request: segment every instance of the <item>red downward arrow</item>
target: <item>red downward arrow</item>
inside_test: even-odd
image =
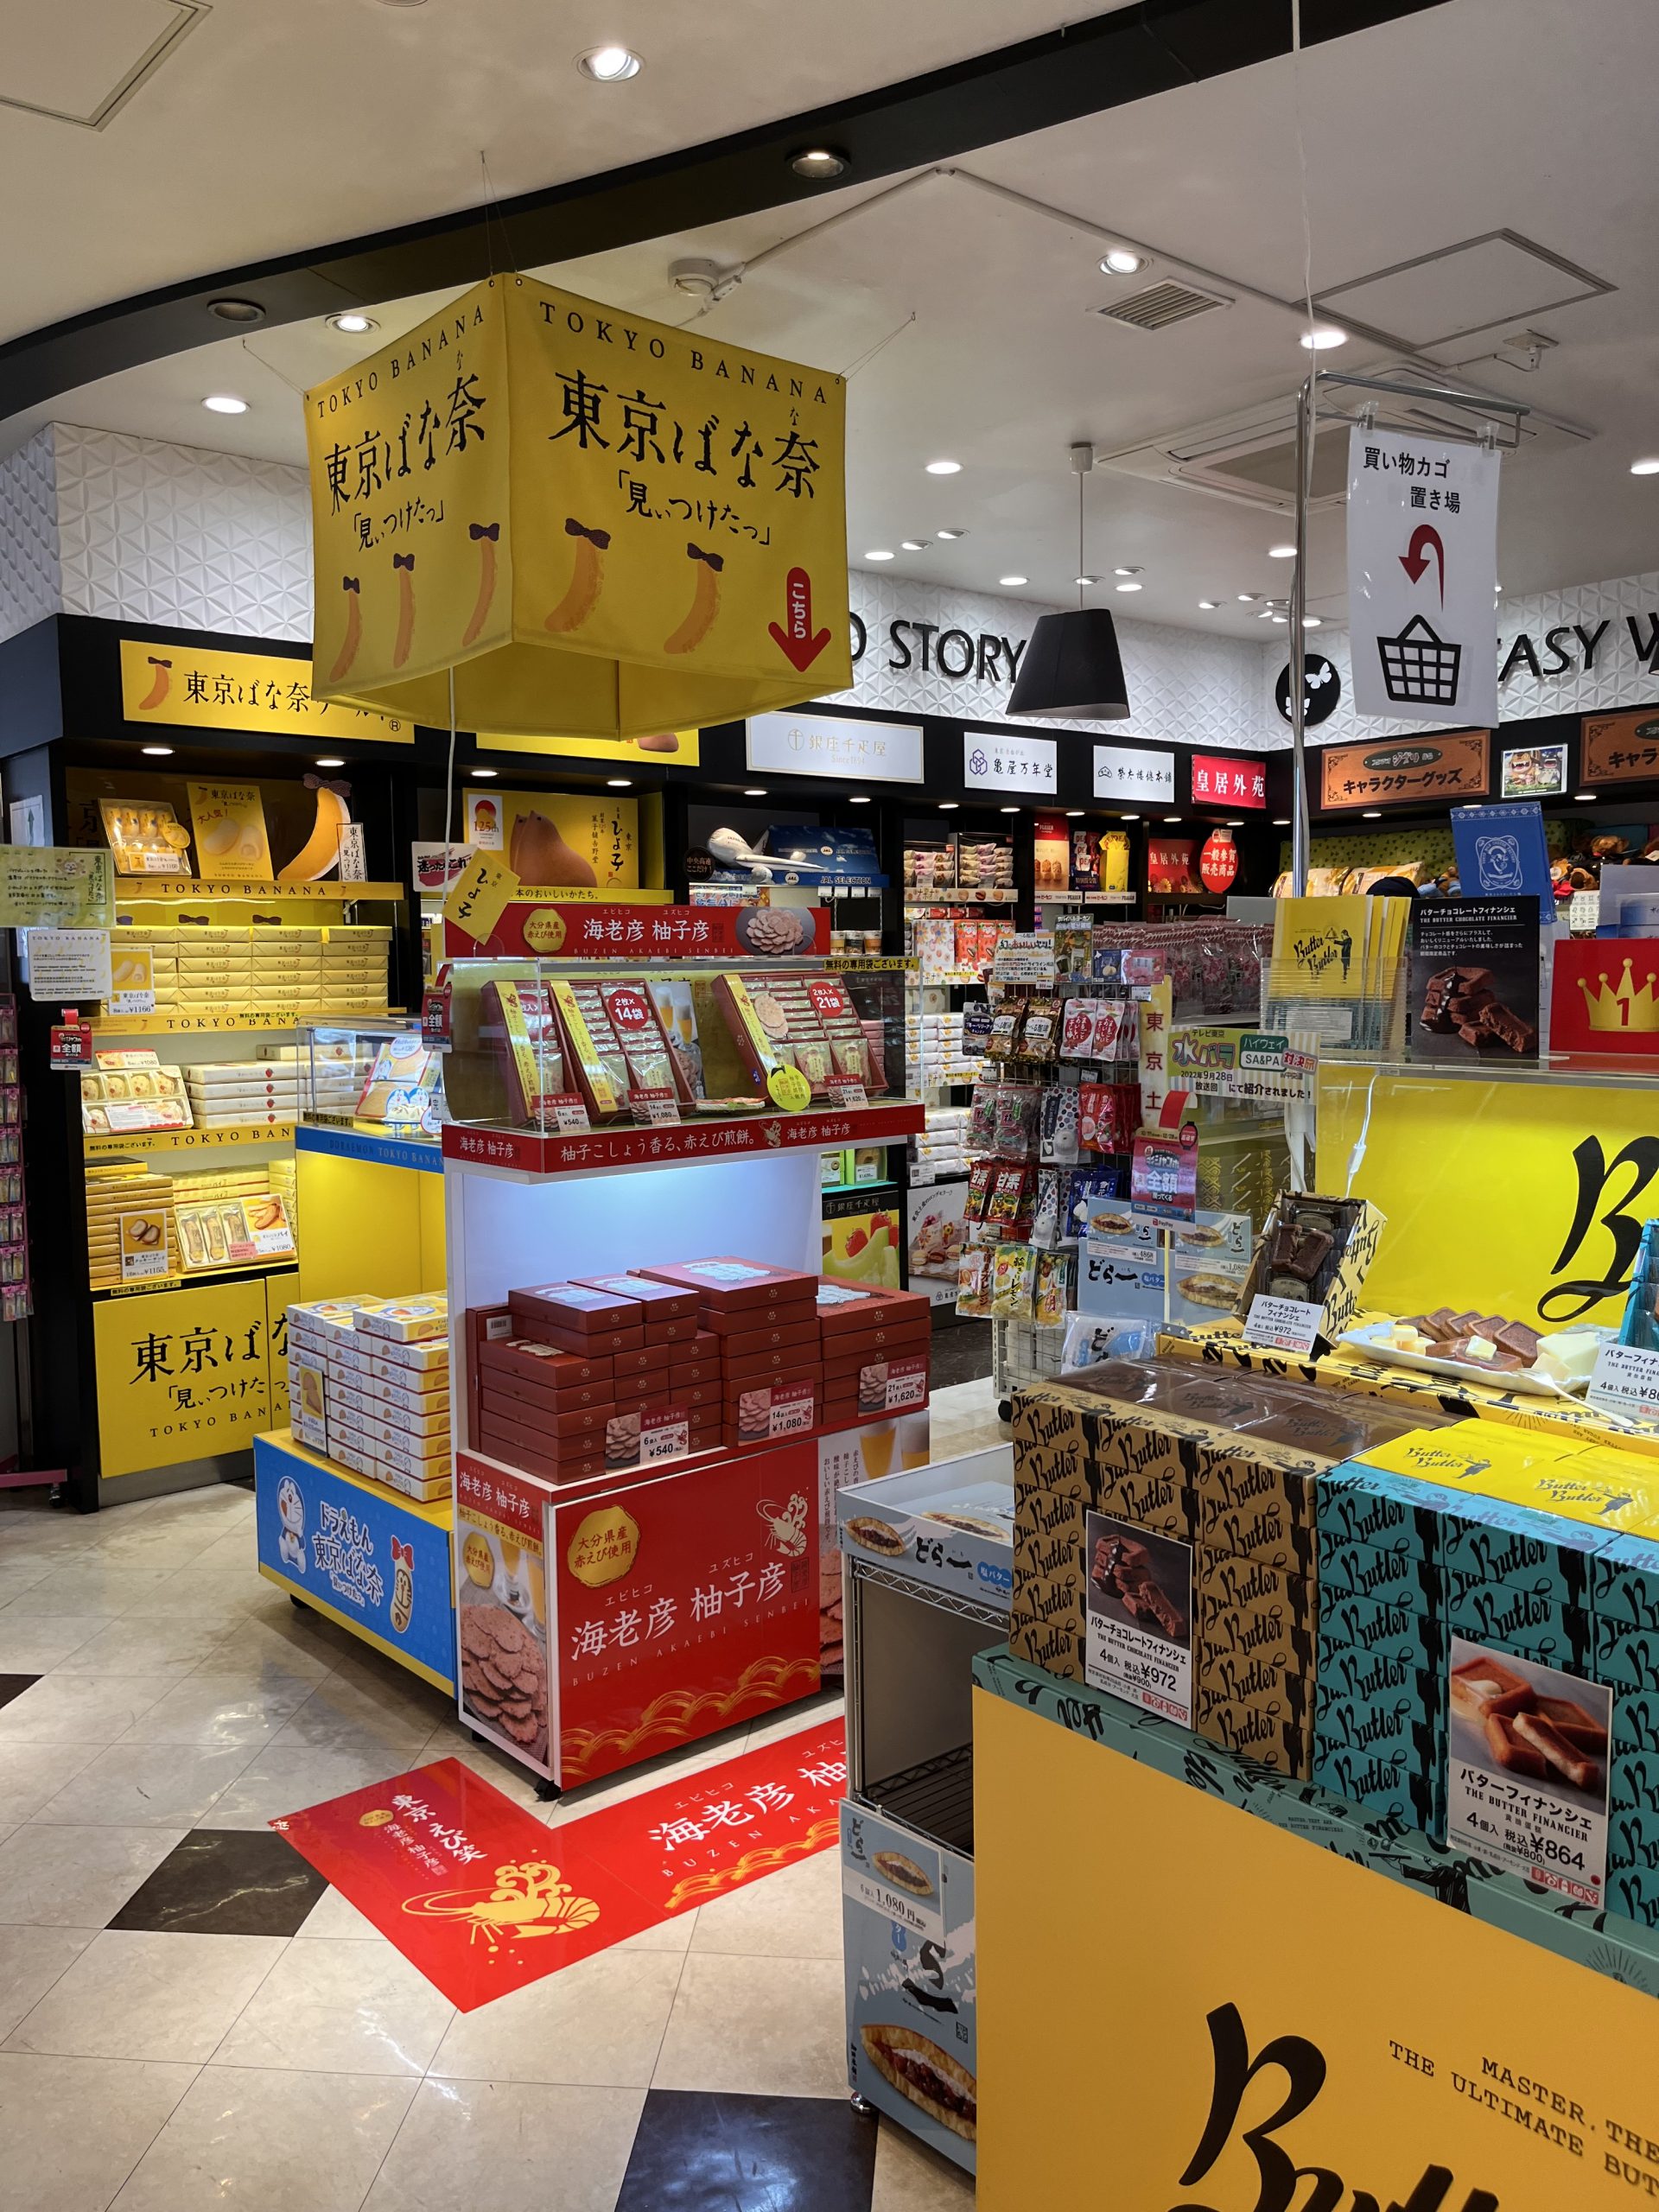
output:
[[[812,633],[811,584],[807,572],[798,567],[789,570],[785,588],[785,624],[782,627],[775,622],[769,624],[769,633],[798,671],[804,672],[830,640],[832,632],[827,627]]]
[[[1427,524],[1418,525],[1413,533],[1408,555],[1398,556],[1413,583],[1419,582],[1428,564],[1427,549],[1431,547],[1438,563],[1441,602],[1443,606],[1445,593],[1445,552],[1442,540],[1435,529]]]

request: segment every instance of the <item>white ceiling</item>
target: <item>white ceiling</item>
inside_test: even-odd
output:
[[[613,304],[678,322],[693,312],[665,273],[685,253],[737,264],[796,236],[705,318],[709,334],[835,369],[855,369],[849,392],[850,556],[956,525],[966,537],[895,561],[887,572],[982,590],[1023,573],[1029,599],[1065,599],[1075,575],[1075,496],[1065,448],[1086,438],[1102,455],[1291,392],[1309,359],[1297,344],[1304,245],[1294,128],[1299,75],[1286,60],[964,156],[959,168],[1087,219],[1074,228],[952,177],[850,190],[774,213],[538,272]],[[1516,232],[1618,289],[1546,309],[1578,283],[1500,249],[1372,288],[1363,312],[1432,334],[1449,314],[1502,314],[1493,328],[1429,350],[1429,361],[1594,433],[1505,461],[1498,568],[1510,594],[1648,570],[1659,564],[1659,478],[1632,479],[1629,461],[1659,447],[1659,181],[1647,149],[1653,0],[1452,0],[1452,4],[1311,52],[1300,65],[1316,294],[1498,230]],[[278,158],[227,124],[209,161],[194,143],[150,141],[153,173],[113,240],[84,175],[162,95],[168,71],[100,134],[70,132],[84,220],[55,237],[55,259],[22,238],[24,322],[70,307],[231,260],[467,201],[476,193],[475,138],[486,137],[497,189],[512,193],[760,119],[756,104],[661,0],[583,1],[556,40],[518,0],[475,0],[461,40],[449,0],[405,11],[364,0],[289,0],[279,49],[251,0],[221,0],[167,70],[242,69],[259,53],[281,90],[297,17],[329,18],[329,67],[302,73],[316,115]],[[314,324],[264,332],[105,380],[6,426],[7,443],[49,416],[296,462],[304,455],[296,391],[431,310],[436,296],[375,307],[382,330],[368,342]],[[1287,529],[1275,515],[1103,466],[1087,481],[1089,570],[1141,566],[1144,589],[1111,603],[1135,616],[1261,636],[1268,629],[1234,594],[1288,591],[1290,563],[1266,557]],[[840,0],[833,38],[804,39],[767,0],[728,0],[721,49],[774,53],[779,67],[746,69],[773,115],[1052,25],[1052,6],[1027,0],[958,0],[945,14]],[[1154,335],[1103,322],[1091,308],[1195,265],[1235,304]],[[416,40],[454,73],[456,112],[387,113],[382,77],[408,93]],[[1332,620],[1343,610],[1340,510],[1314,516],[1309,604]],[[630,86],[588,86],[569,67],[578,48],[617,35],[639,44],[648,67]],[[1152,246],[1156,264],[1140,279],[1103,277],[1092,223]],[[1481,358],[1522,326],[1556,340],[1534,375]],[[1391,351],[1357,336],[1325,364],[1358,372]],[[205,414],[200,397],[228,388],[253,403],[240,419]],[[152,216],[166,192],[190,213],[176,230]],[[0,179],[21,124],[0,113]],[[939,454],[964,463],[946,480],[922,473]],[[420,144],[418,194],[397,149]],[[868,199],[850,220],[797,236]]]

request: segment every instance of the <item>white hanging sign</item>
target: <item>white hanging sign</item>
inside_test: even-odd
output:
[[[969,730],[963,732],[963,781],[965,789],[1031,792],[1052,798],[1057,790],[1057,740],[1009,735],[1006,733]]]
[[[1174,802],[1175,792],[1173,752],[1144,750],[1097,744],[1093,749],[1093,795],[1097,798],[1122,799],[1137,803]]]
[[[1435,724],[1491,727],[1497,722],[1497,523],[1500,464],[1497,452],[1357,426],[1351,431],[1347,523],[1349,608],[1354,705],[1357,713]]]

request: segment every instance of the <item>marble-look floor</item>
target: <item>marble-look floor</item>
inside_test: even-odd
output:
[[[251,1495],[226,1486],[73,1516],[21,1492],[0,1501],[0,2120],[8,2201],[45,2212],[200,2212],[235,2201],[283,2212],[472,2212],[482,2196],[565,2212],[950,2212],[971,2200],[971,2183],[899,2130],[857,2118],[846,2101],[837,1859],[826,1853],[464,2016],[266,1825],[271,1818],[446,1755],[462,1758],[550,1826],[834,1712],[826,1699],[544,1807],[524,1776],[459,1730],[448,1700],[316,1616],[301,1612],[255,1569]],[[935,1459],[1001,1440],[990,1383],[980,1379],[935,1395]]]

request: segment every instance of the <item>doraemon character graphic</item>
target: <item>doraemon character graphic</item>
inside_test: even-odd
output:
[[[301,1491],[292,1477],[284,1476],[277,1489],[276,1507],[281,1529],[277,1547],[279,1560],[302,1576],[306,1570],[304,1535],[305,1519],[303,1498]]]

